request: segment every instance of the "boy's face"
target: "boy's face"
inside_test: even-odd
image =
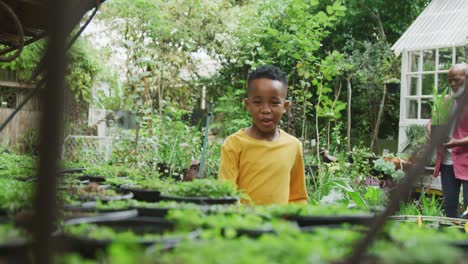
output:
[[[263,78],[252,80],[249,84],[248,97],[244,99],[246,109],[250,114],[252,118],[254,127],[260,132],[264,134],[267,134],[276,132],[276,128],[282,116],[286,111],[289,105],[289,101],[286,100],[286,89],[280,81]]]

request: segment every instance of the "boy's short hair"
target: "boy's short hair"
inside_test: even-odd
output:
[[[247,85],[247,94],[250,90],[250,82],[254,80],[262,78],[266,78],[272,80],[280,81],[284,86],[285,92],[287,92],[288,82],[286,73],[284,72],[279,68],[275,66],[271,65],[265,65],[257,68],[253,70],[248,74]]]

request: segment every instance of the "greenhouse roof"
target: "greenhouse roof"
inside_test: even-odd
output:
[[[468,0],[433,0],[392,47],[396,55],[400,55],[403,50],[411,50],[442,47],[459,46],[468,45]]]

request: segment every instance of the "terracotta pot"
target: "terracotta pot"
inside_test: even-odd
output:
[[[397,157],[385,157],[383,158],[386,162],[387,161],[394,163],[395,167],[395,170],[399,170],[399,169],[403,170],[404,169],[410,165],[411,165],[411,161],[402,159]]]

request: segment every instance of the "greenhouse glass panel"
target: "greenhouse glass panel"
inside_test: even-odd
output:
[[[424,50],[423,53],[423,71],[434,71],[435,69],[435,57],[436,51],[434,50]]]
[[[453,58],[452,48],[442,48],[444,49],[439,49],[439,59],[438,70],[447,70],[451,67],[452,63],[452,56]]]
[[[409,90],[409,95],[417,95],[418,91],[418,75],[413,75],[409,76],[409,81],[408,79],[410,89]]]
[[[448,73],[439,73],[438,76],[438,86],[437,84],[438,93],[440,94],[442,93],[444,89],[448,87]]]
[[[468,46],[464,46],[466,47],[457,47],[456,50],[456,63],[460,63],[465,62],[463,63],[468,63]]]
[[[423,74],[422,81],[422,95],[432,95],[433,93],[433,88],[435,84],[435,75],[433,74]]]
[[[421,119],[430,119],[431,117],[431,100],[429,99],[422,99],[421,102]]]
[[[418,115],[418,100],[407,100],[407,118],[410,119],[417,119]]]
[[[409,71],[412,72],[418,72],[419,68],[419,64],[420,60],[419,61],[420,56],[420,52],[418,51],[412,51],[414,52],[410,52],[410,67]]]

